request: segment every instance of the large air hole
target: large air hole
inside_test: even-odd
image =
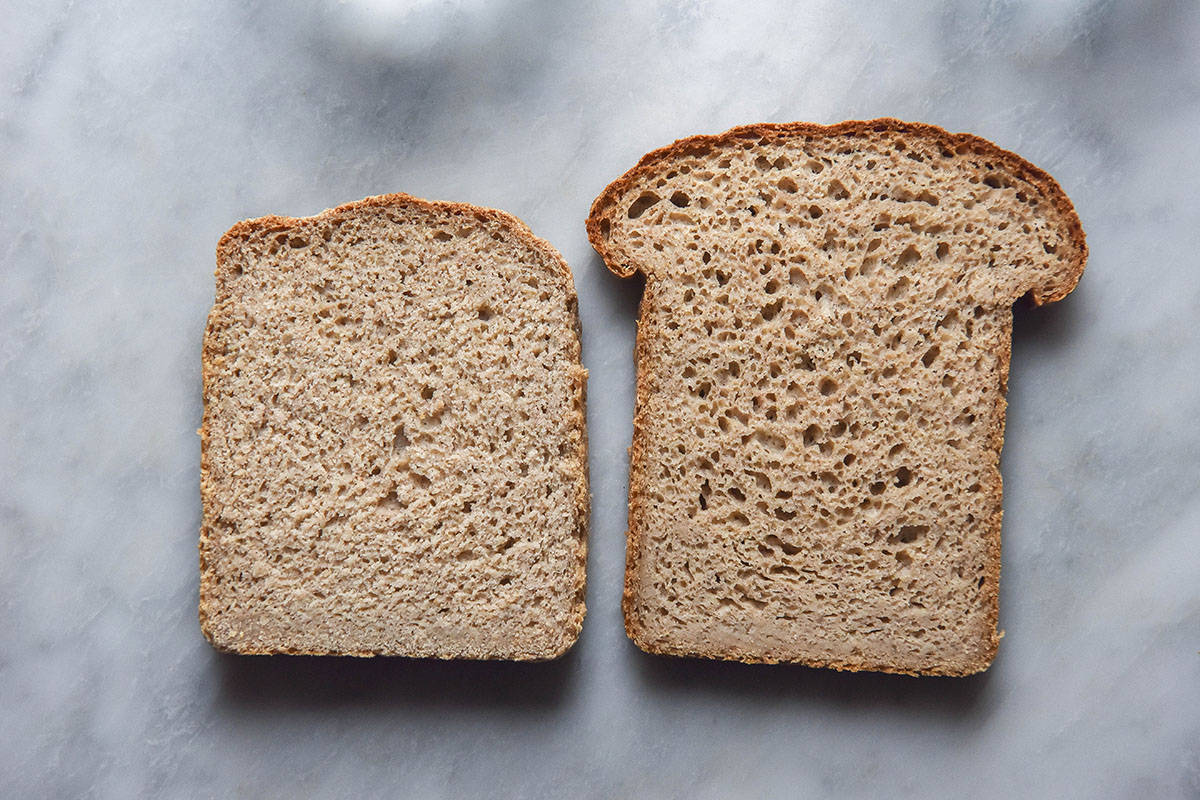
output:
[[[795,555],[800,552],[800,548],[792,545],[782,540],[777,536],[772,534],[765,537],[763,541],[766,545],[781,551],[786,555]]]
[[[895,301],[902,298],[907,294],[908,290],[911,285],[911,281],[906,277],[901,277],[888,289],[886,297],[890,301]]]
[[[639,217],[649,208],[659,202],[661,198],[657,195],[651,192],[645,192],[635,200],[628,210],[628,218],[635,219]]]
[[[805,430],[803,434],[803,443],[806,445],[812,445],[821,438],[823,432],[820,426],[811,423]]]
[[[378,504],[383,508],[395,511],[402,510],[406,507],[400,496],[397,488],[393,485],[389,492],[380,499]]]

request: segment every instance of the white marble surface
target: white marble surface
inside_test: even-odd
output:
[[[1200,797],[1200,6],[1187,2],[893,3],[851,12],[859,4],[458,2],[202,3],[7,1],[0,10],[0,789],[5,797],[515,796],[520,797]],[[992,670],[970,679],[922,679],[653,659],[626,641],[619,618],[636,284],[608,276],[586,242],[582,221],[594,195],[645,151],[685,135],[761,120],[835,121],[884,114],[980,133],[1046,167],[1076,200],[1093,257],[1078,291],[1058,307],[1018,309],[1007,444],[1002,625],[1008,632]],[[388,190],[496,206],[517,214],[562,251],[576,272],[589,383],[594,505],[587,622],[579,646],[563,662],[537,666],[222,657],[210,650],[196,626],[200,343],[218,236],[237,219],[271,212],[299,215]]]

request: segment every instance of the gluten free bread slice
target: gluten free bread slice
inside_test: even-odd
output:
[[[649,154],[596,199],[586,226],[592,243],[615,274],[645,274],[637,341],[637,399],[631,460],[629,530],[624,608],[628,635],[643,649],[656,653],[916,674],[964,675],[987,668],[996,653],[1001,512],[1001,455],[1014,300],[1028,294],[1036,304],[1058,300],[1074,289],[1086,262],[1085,237],[1070,201],[1048,174],[985,140],[928,126],[885,119],[834,125],[751,125],[716,136],[695,136]]]
[[[204,339],[200,620],[205,635],[220,649],[244,653],[340,654],[535,660],[557,657],[573,645],[582,623],[588,499],[584,418],[585,371],[581,368],[576,301],[571,273],[559,254],[512,215],[462,204],[429,202],[390,194],[336,208],[306,219],[267,217],[238,223],[221,239],[217,252],[216,298]]]

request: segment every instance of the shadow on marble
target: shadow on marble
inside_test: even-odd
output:
[[[392,657],[365,658],[306,656],[241,656],[213,652],[212,668],[219,676],[219,703],[243,710],[365,708],[461,709],[482,708],[550,708],[565,700],[580,665],[578,645],[562,658],[551,662],[529,663],[493,661],[446,661]]]
[[[1038,307],[1027,296],[1020,299],[1013,305],[1013,352],[1039,351],[1046,352],[1069,347],[1083,339],[1081,329],[1089,303],[1090,293],[1086,284],[1081,282],[1080,287],[1063,300]],[[1037,357],[1022,355],[1022,358]]]
[[[303,68],[317,70],[322,76],[321,85],[337,92],[336,101],[322,96],[323,103],[336,102],[339,118],[336,126],[313,126],[314,135],[327,130],[333,137],[330,151],[346,147],[345,137],[355,137],[357,146],[406,150],[415,141],[425,154],[461,148],[460,137],[444,135],[447,130],[467,130],[512,119],[513,109],[535,101],[548,76],[560,66],[543,42],[544,30],[566,28],[579,13],[569,4],[540,4],[533,0],[469,0],[452,15],[439,14],[437,4],[363,4],[304,10],[277,0],[245,12],[248,25],[278,34],[282,20],[286,38]],[[531,28],[525,20],[530,13],[536,13],[540,24]]]
[[[986,672],[966,677],[917,677],[868,672],[841,672],[792,664],[767,665],[650,655],[630,646],[637,654],[639,679],[652,691],[722,696],[742,702],[759,702],[772,705],[821,706],[846,709],[855,708],[898,709],[917,714],[952,717],[968,717],[980,713],[986,706],[985,699],[990,678],[997,671],[997,663]]]
[[[638,318],[640,303],[643,296],[646,282],[644,274],[637,272],[625,279],[612,274],[598,254],[593,251],[583,267],[573,265],[577,290],[583,281],[582,273],[585,271],[595,276],[594,282],[589,285],[588,300],[600,307],[599,318],[606,321],[628,320],[633,321]],[[592,337],[599,338],[600,334],[585,327],[583,331],[584,348]],[[632,349],[628,356],[631,364],[635,360]],[[632,407],[628,413],[632,414]]]

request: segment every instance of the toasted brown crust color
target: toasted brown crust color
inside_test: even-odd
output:
[[[657,654],[735,660],[748,663],[793,662],[842,670],[866,670],[915,675],[968,675],[988,668],[994,656],[1001,634],[997,631],[1002,491],[998,472],[983,492],[993,511],[979,524],[986,542],[986,568],[982,576],[982,602],[987,631],[979,651],[964,661],[953,658],[920,662],[858,657],[827,658],[801,654],[782,657],[748,646],[715,647],[664,640],[649,634],[637,609],[639,590],[638,578],[647,531],[651,481],[646,452],[649,429],[657,422],[648,415],[649,399],[660,388],[652,385],[652,368],[663,349],[659,340],[670,332],[647,324],[660,309],[660,286],[672,277],[655,275],[650,265],[637,260],[615,242],[618,217],[630,199],[676,160],[718,151],[745,140],[778,143],[797,138],[850,138],[887,134],[932,141],[945,150],[978,154],[1038,189],[1050,202],[1056,215],[1064,222],[1068,264],[1051,284],[1030,286],[1028,294],[1036,305],[1061,299],[1073,290],[1086,264],[1087,248],[1083,230],[1071,202],[1054,179],[1031,163],[975,135],[950,133],[936,126],[890,119],[850,121],[828,126],[801,122],[741,126],[717,135],[692,136],[646,154],[633,168],[612,183],[595,199],[586,223],[589,239],[612,273],[625,278],[640,270],[648,277],[639,313],[636,349],[637,379],[634,430],[630,456],[629,532],[623,605],[627,635],[642,649]],[[1011,349],[1011,308],[996,312],[997,330],[994,405],[991,428],[980,433],[998,463],[1003,442],[1005,398]]]
[[[587,467],[587,441],[585,411],[587,373],[580,364],[579,320],[571,270],[560,254],[548,243],[534,235],[523,221],[505,212],[462,203],[429,201],[398,193],[371,197],[332,208],[310,217],[298,218],[272,215],[238,222],[222,236],[217,247],[216,296],[206,329],[202,361],[204,416],[198,433],[201,439],[201,490],[203,514],[199,546],[200,565],[199,620],[203,635],[219,650],[244,654],[346,655],[353,656],[398,655],[420,657],[544,661],[564,655],[577,640],[585,613],[586,548],[590,503]],[[216,410],[213,403],[218,383],[223,380],[222,353],[216,330],[226,307],[234,299],[231,281],[240,274],[236,252],[239,245],[251,239],[303,229],[311,233],[325,223],[337,223],[373,209],[413,209],[501,227],[519,243],[532,250],[564,279],[571,340],[565,355],[573,364],[570,380],[574,398],[566,415],[567,425],[574,448],[565,461],[572,465],[565,479],[573,485],[570,515],[575,524],[570,536],[572,544],[572,574],[569,582],[570,612],[551,642],[515,642],[499,647],[473,643],[425,645],[412,650],[402,642],[373,647],[292,645],[276,636],[263,639],[218,619],[226,609],[217,607],[214,600],[219,568],[211,559],[220,536],[215,524],[224,503],[211,454]]]

